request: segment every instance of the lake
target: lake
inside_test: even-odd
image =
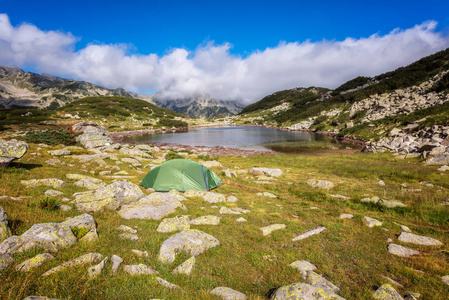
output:
[[[287,153],[299,153],[319,150],[340,149],[354,148],[352,144],[344,143],[334,140],[326,135],[307,132],[291,131],[286,131],[277,129],[269,128],[246,126],[240,126],[238,127],[195,128],[190,129],[186,132],[172,132],[153,134],[145,134],[126,137],[123,142],[132,143],[147,143],[149,142],[211,147],[216,146],[224,146],[249,150],[270,150]]]

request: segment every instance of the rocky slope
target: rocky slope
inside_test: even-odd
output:
[[[29,107],[54,109],[77,99],[90,96],[120,96],[134,98],[138,98],[136,94],[130,93],[120,88],[113,90],[101,87],[88,82],[72,80],[46,74],[39,75],[35,73],[27,72],[15,67],[0,66],[0,108],[20,108]]]

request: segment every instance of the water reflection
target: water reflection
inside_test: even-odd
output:
[[[190,129],[186,132],[171,132],[156,134],[147,134],[129,137],[125,139],[125,142],[134,143],[142,143],[153,142],[185,145],[194,146],[204,146],[208,147],[217,146],[225,146],[233,148],[238,148],[250,150],[272,150],[280,152],[297,153],[318,149],[336,149],[349,146],[348,145],[339,143],[325,135],[306,132],[300,132],[286,131],[270,128],[243,126],[241,127],[198,128]]]

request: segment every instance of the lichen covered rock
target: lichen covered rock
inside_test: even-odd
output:
[[[372,295],[374,299],[381,300],[403,300],[403,299],[399,293],[389,284],[385,284],[381,286]]]
[[[273,231],[282,229],[286,228],[286,225],[284,224],[274,224],[267,226],[260,228],[261,231],[262,229],[262,234],[265,236],[270,235]]]
[[[172,232],[178,231],[182,231],[190,229],[190,223],[189,218],[188,216],[184,216],[180,215],[182,216],[177,216],[173,218],[166,218],[162,220],[157,229],[157,232],[167,233]]]
[[[203,198],[206,202],[213,203],[225,202],[226,200],[226,196],[222,194],[213,192],[209,192],[205,194]]]
[[[8,141],[0,139],[0,167],[6,167],[10,164],[9,163],[16,159],[21,158],[26,152],[28,148],[28,144],[22,141],[12,140]]]
[[[219,296],[221,299],[226,300],[246,300],[247,296],[246,295],[242,293],[227,287],[216,287],[210,291],[210,293]]]
[[[444,244],[438,240],[429,237],[416,235],[412,233],[407,232],[403,232],[399,235],[398,239],[399,241],[407,243],[411,243],[419,245],[435,246],[439,246]]]
[[[171,237],[164,242],[161,247],[159,254],[158,260],[164,263],[172,263],[175,259],[175,257],[179,252],[184,251],[190,255],[198,255],[202,253],[210,248],[218,246],[220,244],[218,240],[214,237],[199,230],[192,229],[194,230],[187,230],[176,234]]]
[[[39,224],[34,224],[31,228],[21,235],[22,238],[38,238],[54,244],[60,248],[64,248],[70,246],[76,242],[76,238],[73,233],[71,229],[68,225],[60,223],[43,223]]]
[[[173,273],[181,274],[190,275],[192,271],[196,261],[195,256],[193,256],[187,260],[173,270]]]
[[[5,239],[11,236],[11,231],[8,225],[8,217],[6,212],[0,205],[0,242],[1,242]]]
[[[190,221],[190,224],[193,225],[219,225],[220,223],[220,217],[215,216],[211,215],[206,215],[208,216],[201,216]]]
[[[12,263],[14,262],[14,260],[10,255],[5,253],[3,254],[0,253],[0,272],[4,270],[6,268]]]
[[[62,180],[55,178],[48,178],[44,179],[40,179],[22,180],[21,183],[27,187],[35,187],[43,185],[48,186],[49,186],[55,189],[59,188],[66,183]]]
[[[284,173],[279,169],[268,168],[262,167],[254,167],[249,170],[249,173],[255,175],[264,175],[274,177],[278,177],[282,175]]]
[[[156,271],[150,267],[143,264],[138,264],[140,265],[124,265],[123,267],[123,271],[131,275],[135,276],[144,275],[149,275],[158,274],[160,273]]]
[[[70,261],[64,263],[44,273],[42,276],[48,276],[55,273],[59,272],[68,268],[73,267],[84,264],[90,264],[95,263],[103,259],[103,255],[102,255],[98,253],[88,253],[81,256]]]
[[[323,299],[330,300],[345,300],[330,290],[325,290],[321,288],[315,287],[309,284],[303,283],[294,283],[279,288],[271,295],[270,299],[275,300],[287,300],[302,299],[319,300]]]
[[[56,259],[55,258],[54,256],[48,253],[45,253],[37,255],[36,256],[21,263],[15,266],[15,269],[19,271],[26,272],[32,269],[40,266],[46,262],[52,260]]]

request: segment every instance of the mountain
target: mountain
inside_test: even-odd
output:
[[[174,111],[178,113],[185,114],[195,118],[200,117],[206,117],[208,118],[220,115],[228,116],[238,114],[244,106],[238,102],[234,101],[229,101],[217,100],[205,95],[200,95],[178,99],[166,99],[160,98],[156,95],[153,99],[156,104],[160,106]]]
[[[354,137],[374,142],[387,138],[390,142],[396,134],[407,137],[406,141],[398,142],[398,145],[413,144],[415,140],[419,139],[424,143],[435,143],[441,139],[449,141],[449,49],[442,51],[424,58],[405,67],[373,77],[358,77],[347,82],[334,90],[314,87],[304,88],[298,88],[276,92],[244,108],[233,121],[247,124],[269,125],[283,127],[293,130],[316,130],[332,132],[341,136]],[[423,138],[430,136],[434,139]]]
[[[136,94],[130,93],[121,88],[115,89],[107,89],[97,85],[88,82],[72,80],[46,74],[41,75],[30,72],[26,72],[16,67],[0,66],[0,108],[41,108],[54,109],[69,103],[74,100],[91,96],[116,96],[136,98]]]

